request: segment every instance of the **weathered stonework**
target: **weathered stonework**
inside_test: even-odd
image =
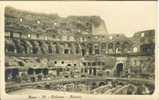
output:
[[[145,30],[140,32],[134,33],[134,35],[129,38],[122,34],[109,34],[106,29],[104,21],[98,16],[71,16],[64,18],[55,15],[39,14],[22,11],[7,7],[5,15],[5,54],[6,82],[14,81],[21,78],[21,80],[30,81],[42,80],[42,78],[75,78],[107,77],[130,78],[137,78],[150,79],[154,80],[155,60],[154,56],[155,48],[155,30]],[[98,85],[106,84],[99,81]],[[89,85],[90,84],[97,84],[90,81]]]

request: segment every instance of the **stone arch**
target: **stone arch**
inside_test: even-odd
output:
[[[48,44],[44,41],[40,41],[40,48],[42,52],[42,53],[47,54],[48,52]]]
[[[98,55],[99,53],[100,55],[100,46],[97,42],[95,45],[94,43],[94,53]]]
[[[93,44],[89,43],[88,42],[87,46],[89,54],[93,54]]]
[[[53,53],[53,46],[52,42],[48,42],[48,53]]]
[[[153,54],[154,52],[154,45],[152,44],[144,44],[140,46],[141,50],[140,48],[141,53],[145,55],[146,54]]]
[[[93,82],[92,85],[92,89],[96,88],[97,87],[97,83],[95,82]]]
[[[75,54],[75,47],[74,43],[70,43],[69,50],[70,48],[70,54]]]
[[[70,43],[64,43],[64,49],[63,47],[64,51],[64,54],[68,54],[73,53],[72,48],[72,44]]]
[[[28,75],[33,75],[34,73],[34,69],[33,68],[29,68],[27,71]]]
[[[118,63],[116,66],[116,68],[117,76],[121,76],[121,75],[124,70],[124,64],[122,63]]]
[[[104,86],[105,84],[105,82],[99,82],[99,85],[97,86]]]
[[[80,52],[80,44],[76,43],[74,44],[75,54],[79,54]]]
[[[118,48],[119,48],[121,44],[118,40],[115,44],[115,47]]]
[[[122,49],[124,53],[128,53],[128,52],[130,49],[130,43],[128,41],[124,41],[126,42],[123,42],[122,47]]]
[[[122,45],[123,48],[128,48],[130,44],[128,43],[130,42],[124,41]]]
[[[25,49],[26,54],[32,53],[32,49],[33,47],[30,41],[24,40],[22,41],[24,41]]]
[[[33,49],[32,47],[33,54],[36,54],[41,53],[40,46],[39,47],[39,42],[37,41],[32,41]]]
[[[111,43],[108,43],[108,53],[113,53],[114,51],[114,45],[111,41]]]
[[[55,46],[56,50],[55,48],[56,54],[62,53],[61,52],[62,46],[58,43],[56,41],[55,44],[54,42]]]
[[[26,42],[26,40],[21,40],[21,45],[22,45],[24,49],[24,53],[26,54],[30,52],[28,52],[29,50],[28,51],[29,48],[29,47]]]
[[[25,49],[24,45],[23,45],[21,40],[17,39],[15,40],[13,40],[15,44],[17,52],[18,53],[24,53]]]
[[[46,84],[44,87],[47,89],[50,89],[51,85],[50,84]]]
[[[119,41],[115,43],[115,52],[117,53],[121,52],[121,43]]]
[[[102,49],[106,49],[106,43],[102,43],[101,46]]]
[[[111,70],[107,70],[109,69],[105,70],[106,76],[110,76],[111,74]]]
[[[108,45],[108,49],[113,49],[113,43],[109,43]]]
[[[6,52],[14,52],[16,48],[15,45],[15,43],[11,40],[9,40],[5,39]]]

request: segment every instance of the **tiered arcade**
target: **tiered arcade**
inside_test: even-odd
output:
[[[61,78],[77,78],[100,77],[118,77],[135,78],[154,79],[154,64],[155,34],[155,30],[146,30],[134,33],[133,37],[127,37],[122,34],[108,34],[104,21],[98,16],[71,16],[64,18],[57,15],[52,15],[32,13],[18,10],[13,8],[7,7],[5,13],[5,54],[6,82],[19,82],[23,81],[27,82],[32,81],[32,82],[46,80],[51,80]]]

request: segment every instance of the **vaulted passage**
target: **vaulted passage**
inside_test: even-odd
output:
[[[118,76],[120,77],[123,71],[123,64],[122,63],[118,63],[116,67],[117,75]]]
[[[106,84],[104,82],[100,82],[99,85],[100,86],[104,86]]]
[[[16,68],[12,68],[14,69],[7,69],[5,73],[5,79],[6,81],[10,79],[12,80],[16,80],[18,75],[19,75],[19,70]]]

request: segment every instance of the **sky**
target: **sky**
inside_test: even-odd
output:
[[[64,17],[72,15],[81,16],[89,16],[94,15],[101,16],[101,17],[105,22],[107,29],[110,35],[111,34],[118,33],[122,33],[126,35],[127,36],[132,36],[134,32],[150,29],[155,29],[157,25],[157,10],[156,1],[109,1],[93,2],[95,1],[81,2],[76,1],[74,2],[61,2],[63,1],[55,2],[57,1],[49,2],[48,1],[42,2],[28,2],[24,1],[22,2],[5,2],[4,5],[10,6],[15,8],[33,12],[42,13],[53,13],[53,14],[57,13],[59,16]]]

